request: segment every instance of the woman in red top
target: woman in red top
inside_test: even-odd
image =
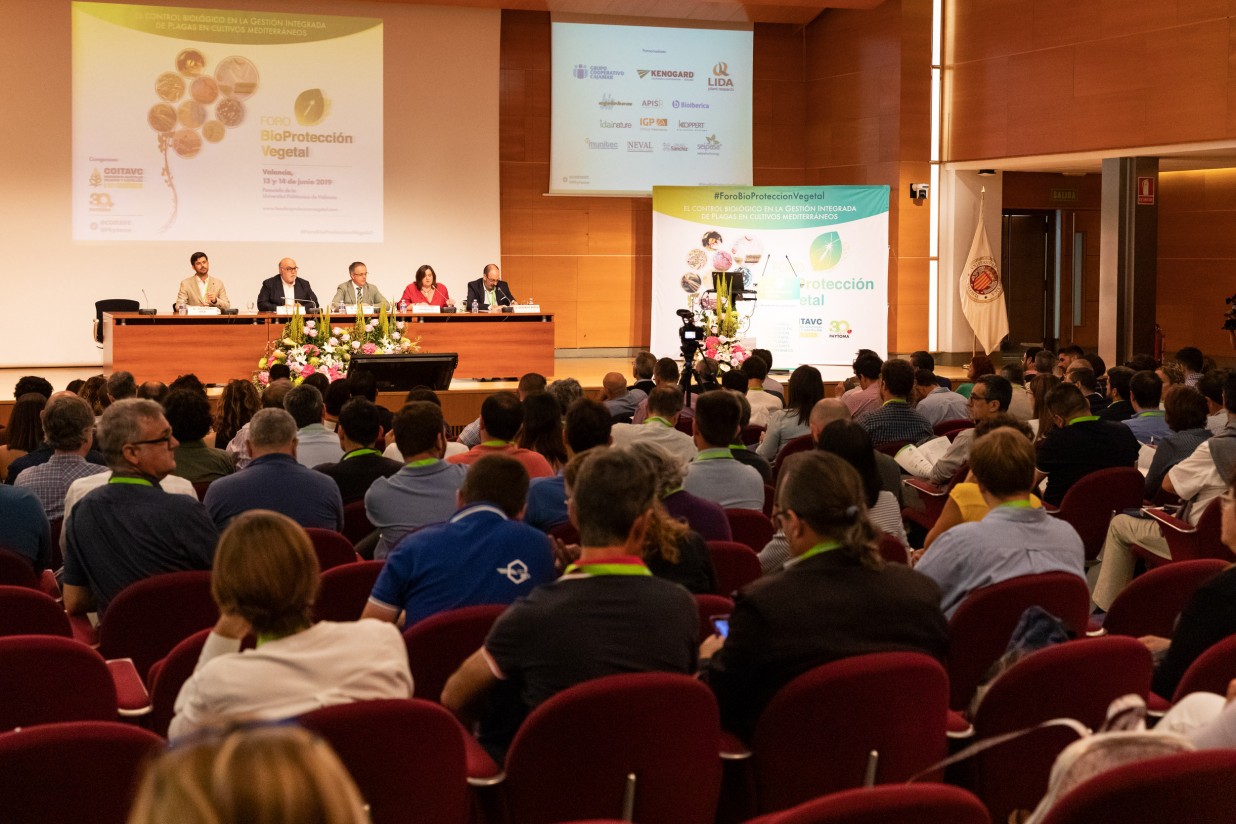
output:
[[[406,301],[410,304],[427,304],[441,307],[454,305],[445,286],[437,283],[435,270],[429,265],[422,265],[417,270],[414,281],[405,288],[401,301]]]

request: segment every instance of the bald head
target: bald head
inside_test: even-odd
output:
[[[280,260],[278,265],[280,278],[289,285],[293,284],[297,277],[298,268],[296,262],[290,258],[285,258]]]
[[[616,372],[609,372],[604,377],[602,383],[607,397],[611,399],[621,397],[626,394],[627,388],[627,383],[626,378],[622,373]]]
[[[810,431],[813,441],[818,440],[819,435],[826,426],[836,421],[851,421],[851,415],[844,403],[838,398],[824,398],[816,403],[810,412],[809,425]]]

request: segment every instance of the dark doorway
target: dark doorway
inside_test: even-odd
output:
[[[1002,223],[1002,269],[1010,334],[1002,349],[1020,350],[1029,345],[1052,345],[1054,329],[1054,276],[1052,263],[1056,213],[1052,211],[1021,210],[1004,212]]]

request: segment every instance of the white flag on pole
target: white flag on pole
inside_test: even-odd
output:
[[[992,256],[980,207],[979,220],[965,267],[960,277],[961,309],[984,352],[989,354],[996,349],[1009,330],[1003,288],[997,261]]]

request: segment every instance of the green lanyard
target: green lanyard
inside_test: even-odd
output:
[[[343,456],[343,460],[347,460],[356,457],[366,455],[378,455],[382,454],[378,450],[370,448],[360,448],[347,453]]]
[[[621,556],[594,563],[577,562],[570,565],[565,569],[563,574],[581,573],[591,576],[652,576],[651,571],[646,567],[641,559],[630,556]]]
[[[1136,417],[1161,417],[1165,416],[1165,410],[1145,410],[1137,414]]]
[[[1009,501],[999,504],[998,507],[1005,507],[1019,509],[1028,509],[1033,508],[1033,503],[1027,499],[1025,500],[1021,500]]]
[[[409,462],[405,466],[416,468],[419,467],[428,466],[437,463],[439,459],[435,458],[427,458]]]
[[[499,440],[488,440],[481,443],[482,446],[491,447],[504,447],[509,445],[511,443],[509,441]]]
[[[798,557],[797,561],[801,562],[811,557],[840,548],[841,546],[840,542],[834,541],[825,541],[814,546]]]
[[[696,461],[701,461],[721,459],[734,459],[730,448],[726,447],[724,448],[712,448],[700,451],[695,458]]]
[[[1071,426],[1077,423],[1093,421],[1099,420],[1099,417],[1096,415],[1091,415],[1087,416],[1081,416],[1069,421],[1067,425]]]
[[[128,476],[112,476],[107,483],[111,484],[123,484],[153,487],[154,485],[151,481],[143,478]]]
[[[650,416],[644,420],[645,425],[652,423],[658,423],[667,428],[672,426],[668,420],[658,416]]]
[[[882,404],[882,406],[887,406],[887,405],[896,403],[901,404],[908,404],[907,400],[899,398],[892,398]]]

